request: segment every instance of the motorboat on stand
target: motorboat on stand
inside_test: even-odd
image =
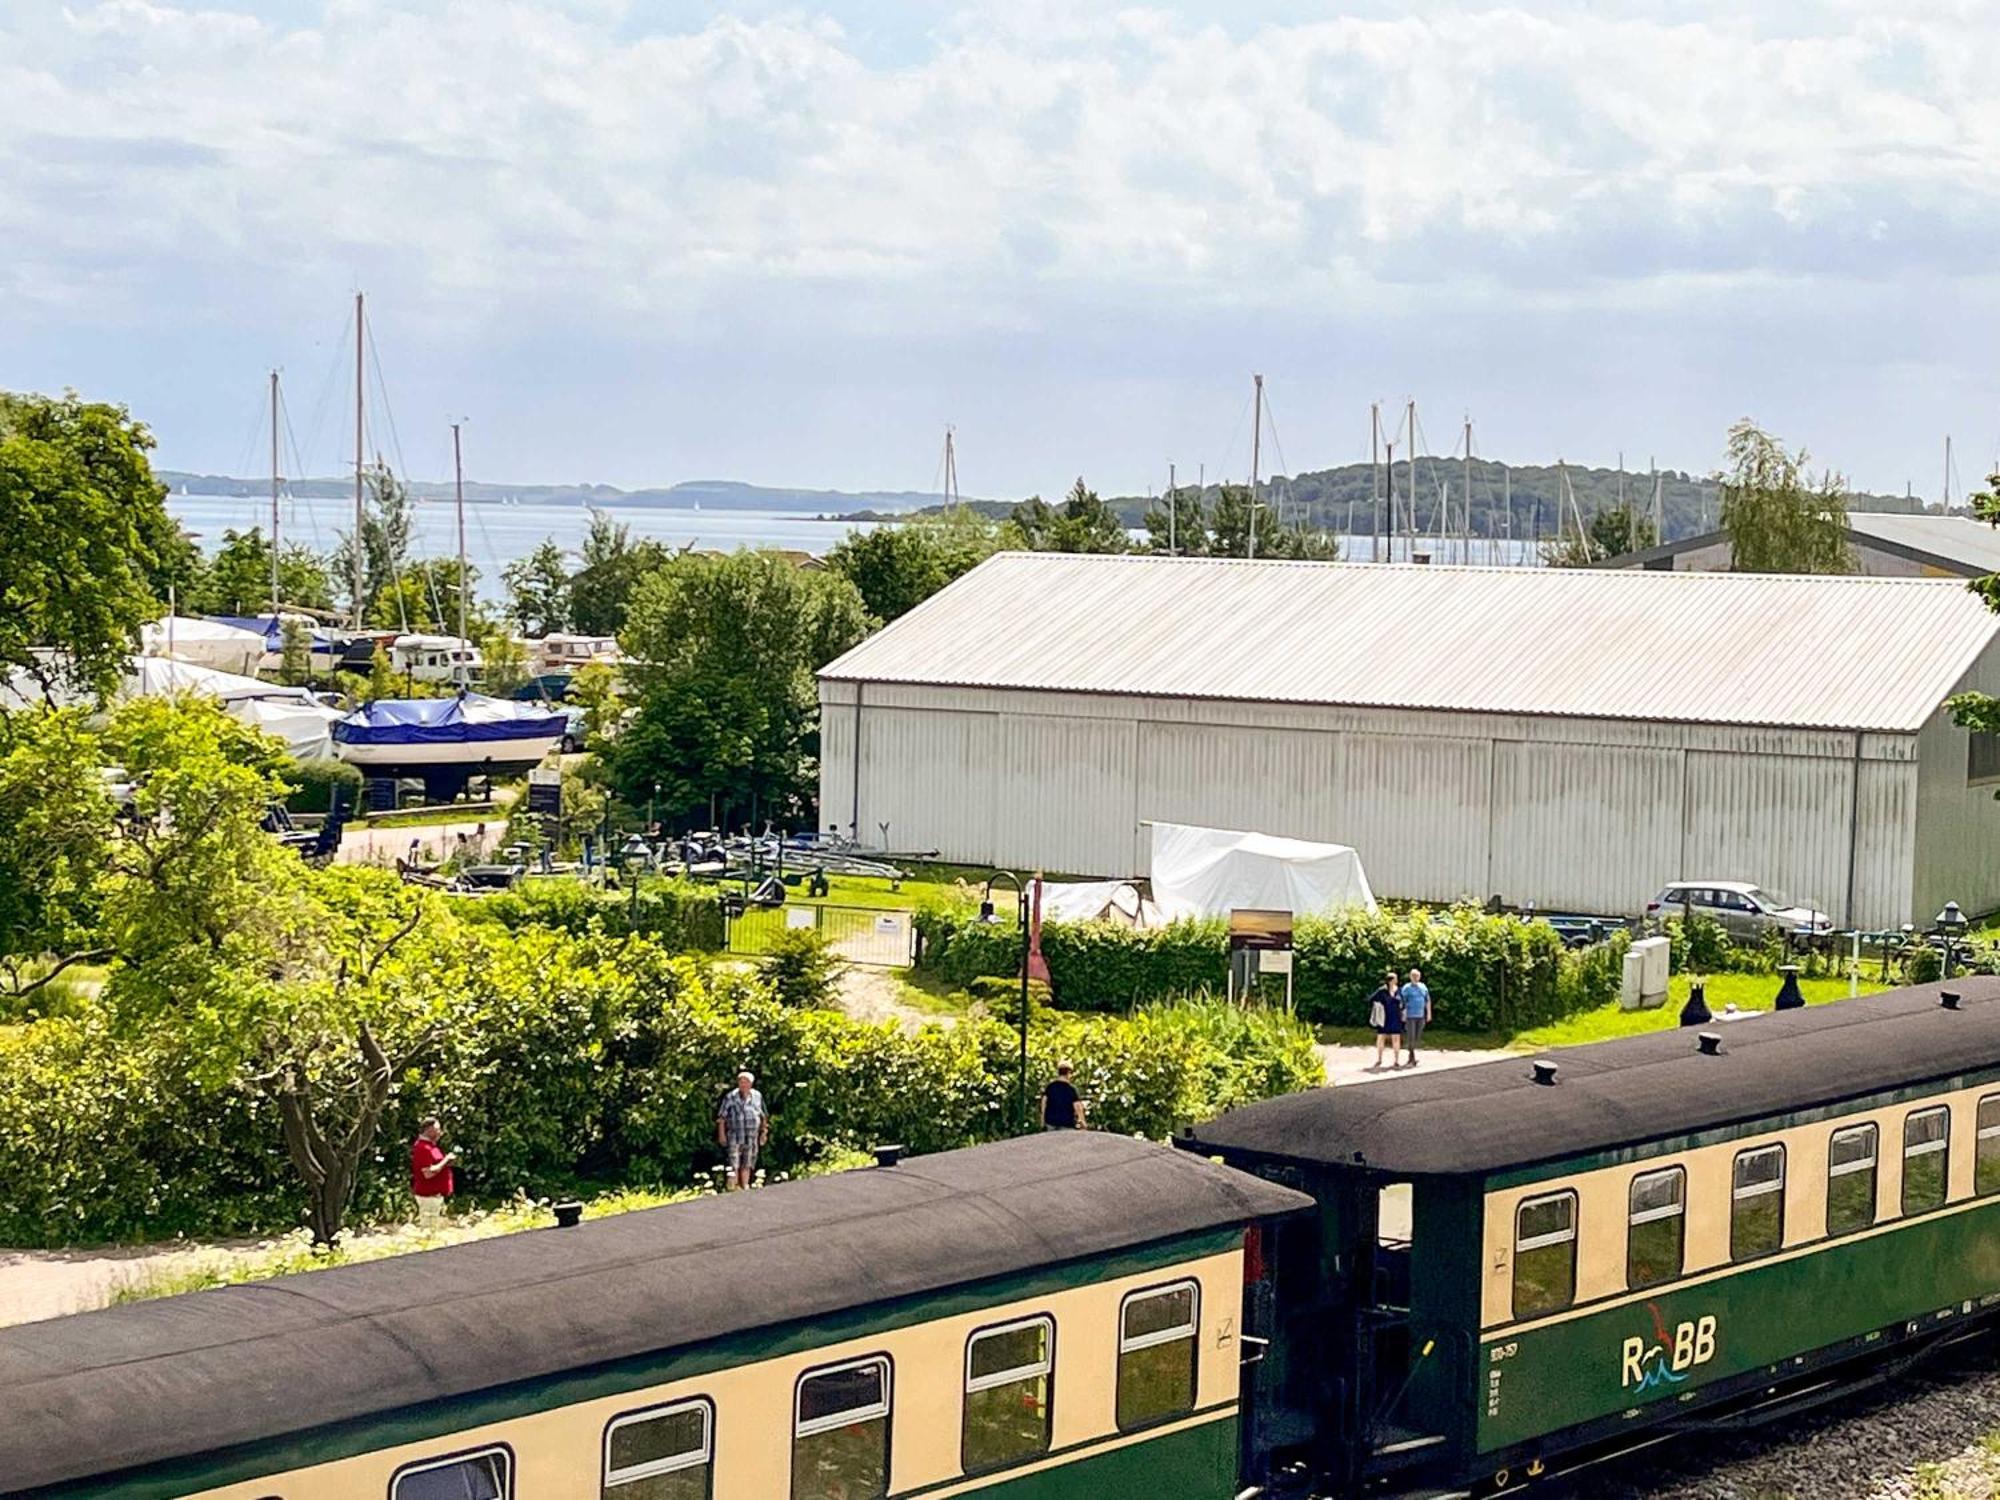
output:
[[[508,701],[467,692],[446,698],[404,700],[380,699],[353,711],[332,726],[336,754],[368,778],[421,778],[428,800],[441,801],[459,795],[473,776],[505,776],[525,773],[561,744],[568,726],[567,714],[532,703]]]

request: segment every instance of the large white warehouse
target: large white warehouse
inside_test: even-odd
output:
[[[1464,897],[1604,912],[1634,912],[1670,878],[1753,879],[1865,929],[1928,921],[1948,898],[1977,913],[2000,906],[2000,741],[1955,728],[1942,705],[1957,690],[2000,692],[2000,619],[1959,581],[1007,554],[993,558],[822,671],[821,825],[952,860],[1114,877],[1145,874],[1153,819],[1255,830],[1355,845],[1379,895],[1436,902]]]

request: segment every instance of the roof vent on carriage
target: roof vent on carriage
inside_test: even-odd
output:
[[[1940,1007],[1946,1010],[1956,1011],[1960,1008],[1961,996],[1957,990],[1942,990],[1939,996]]]
[[[1705,1031],[1698,1034],[1698,1050],[1702,1055],[1711,1056],[1720,1055],[1722,1050],[1722,1038],[1720,1033]]]
[[[1545,1086],[1553,1086],[1558,1082],[1559,1066],[1553,1061],[1537,1059],[1531,1062],[1531,1073],[1534,1083]]]

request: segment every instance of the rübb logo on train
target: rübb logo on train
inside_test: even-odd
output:
[[[1655,1304],[1645,1305],[1653,1325],[1652,1337],[1634,1336],[1624,1340],[1621,1353],[1621,1385],[1626,1389],[1641,1393],[1684,1383],[1689,1371],[1712,1360],[1716,1351],[1717,1320],[1712,1314],[1668,1326]]]

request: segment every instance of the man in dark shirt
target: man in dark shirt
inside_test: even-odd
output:
[[[1041,1122],[1045,1130],[1085,1128],[1086,1109],[1072,1081],[1073,1066],[1065,1060],[1058,1065],[1056,1078],[1046,1085],[1041,1098]]]

